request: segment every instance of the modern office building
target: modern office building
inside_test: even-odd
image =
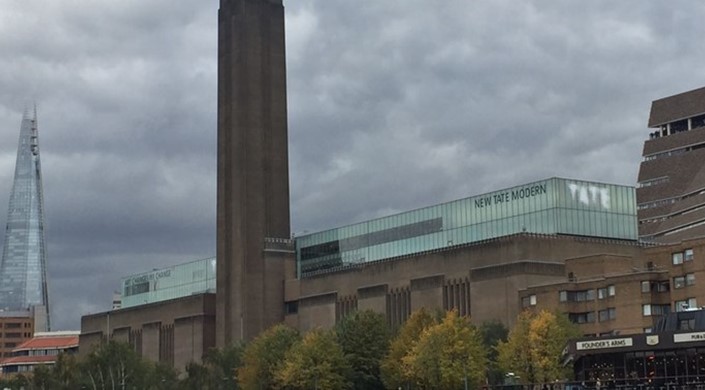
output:
[[[653,101],[648,126],[654,129],[643,148],[643,160],[639,170],[637,195],[640,237],[645,240],[664,242],[676,242],[685,238],[705,235],[705,155],[705,87]]]
[[[283,296],[285,258],[290,257],[293,247],[290,238],[289,193],[284,9],[281,0],[220,0],[219,16],[218,59],[218,117],[217,254],[218,264],[217,335],[218,345],[224,345],[237,340],[252,338],[261,331],[283,319],[281,308]]]
[[[33,117],[26,111],[21,123],[13,187],[10,196],[2,257],[0,265],[0,316],[8,327],[20,323],[23,329],[19,331],[0,332],[0,346],[5,354],[10,347],[30,337],[36,331],[46,331],[49,327],[49,308],[46,273],[46,247],[44,237],[44,214],[37,118],[35,109]],[[30,330],[24,327],[30,323]],[[15,337],[18,333],[22,338]]]

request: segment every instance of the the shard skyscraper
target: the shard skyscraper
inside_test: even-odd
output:
[[[36,108],[32,118],[27,111],[22,119],[12,192],[10,196],[2,260],[0,267],[0,316],[17,316],[21,313],[26,313],[34,318],[34,332],[49,330],[49,313],[46,271],[46,248],[44,236],[44,211]]]

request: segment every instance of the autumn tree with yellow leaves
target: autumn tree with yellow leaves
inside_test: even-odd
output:
[[[500,342],[497,347],[498,353],[498,364],[507,372],[511,372],[518,376],[522,383],[548,383],[566,379],[571,375],[571,370],[562,365],[562,352],[569,339],[580,336],[580,330],[563,315],[544,310],[535,314],[527,311],[520,314],[514,327],[510,332],[507,342]]]

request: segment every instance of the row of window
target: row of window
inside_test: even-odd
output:
[[[670,286],[669,281],[641,281],[641,289],[642,293],[657,292],[667,292],[670,290]]]
[[[652,179],[651,179],[641,182],[638,183],[638,188],[643,188],[657,185],[662,184],[669,182],[669,177],[667,176],[662,176],[664,177],[660,177]]]
[[[572,291],[566,290],[559,291],[559,302],[581,302],[595,300],[595,298],[599,299],[603,299],[615,296],[616,290],[614,285],[610,285],[604,288],[581,290],[576,290]]]
[[[8,322],[4,324],[4,328],[7,329],[15,329],[22,328],[24,324],[24,328],[30,328],[32,324],[28,323],[22,323]]]
[[[641,289],[642,293],[657,292],[668,292],[670,289],[670,285],[669,281],[641,281]],[[695,273],[686,273],[688,274],[673,277],[673,285],[674,289],[679,289],[683,288],[687,286],[691,286],[695,284]]]
[[[682,276],[677,276],[673,278],[673,283],[674,289],[678,289],[682,288],[686,286],[691,286],[695,284],[695,275],[692,273],[688,273]]]
[[[686,249],[682,252],[680,252],[672,253],[672,263],[675,265],[683,264],[684,262],[688,262],[693,260],[694,256],[693,251],[693,249]]]
[[[4,334],[4,339],[5,338],[21,338],[23,337],[23,333],[19,332],[8,332]],[[28,333],[24,332],[24,337],[28,337]],[[0,332],[0,337],[3,337],[3,334],[1,333]]]
[[[665,315],[671,312],[671,308],[670,304],[643,304],[642,307],[642,313],[644,316],[661,315]],[[676,312],[685,311],[692,308],[697,308],[697,301],[695,297],[682,300],[674,301],[674,308]]]
[[[595,312],[591,312],[575,313],[569,313],[568,316],[570,321],[576,324],[594,323],[596,318]],[[599,310],[597,313],[597,321],[602,322],[610,321],[616,319],[616,308],[608,308],[603,310]]]

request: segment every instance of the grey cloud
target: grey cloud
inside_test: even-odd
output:
[[[702,86],[705,76],[700,38],[705,35],[705,9],[695,0],[676,5],[630,1],[555,2],[541,1],[384,1],[303,0],[286,2],[292,215],[293,231],[312,231],[454,199],[549,176],[561,176],[634,184],[651,100]],[[77,327],[79,315],[106,309],[122,275],[215,255],[216,86],[217,2],[152,0],[43,2],[0,0],[0,199],[0,227],[9,195],[21,115],[25,101],[38,100],[54,320],[57,328]]]

